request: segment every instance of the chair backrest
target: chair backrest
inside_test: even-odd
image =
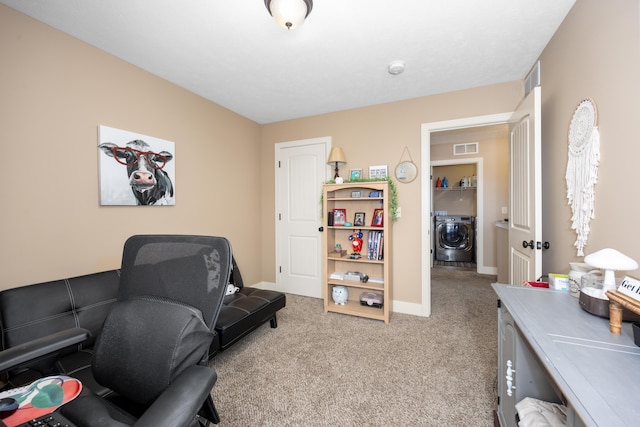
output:
[[[156,296],[182,302],[200,310],[207,325],[213,330],[229,280],[232,262],[232,252],[230,243],[226,238],[209,236],[173,235],[137,235],[129,238],[124,245],[118,301],[138,296]]]
[[[205,362],[213,336],[213,331],[229,281],[232,262],[231,247],[227,239],[220,237],[173,235],[137,235],[128,239],[124,247],[118,298],[106,319],[101,333],[96,342],[91,368],[97,381],[137,404],[148,405],[158,397],[177,375],[189,366]]]

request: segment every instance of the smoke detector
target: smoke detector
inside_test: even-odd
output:
[[[397,75],[403,72],[405,68],[405,65],[403,61],[396,60],[398,61],[392,61],[388,66],[388,72],[392,75]]]

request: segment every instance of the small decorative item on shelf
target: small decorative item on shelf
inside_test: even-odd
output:
[[[332,292],[332,298],[335,304],[343,305],[347,302],[348,298],[348,289],[344,286],[334,286]]]
[[[349,241],[350,239],[352,243],[353,253],[355,255],[360,255],[362,248],[363,242],[362,238],[363,234],[361,230],[357,229],[349,236]]]
[[[442,182],[439,176],[436,181],[436,188],[441,188],[442,186]]]
[[[353,221],[354,226],[365,226],[365,213],[363,212],[356,212],[354,216],[354,223]]]
[[[351,169],[350,172],[350,180],[353,181],[357,181],[362,179],[362,169]]]
[[[333,212],[333,224],[337,226],[342,226],[345,224],[346,220],[346,209],[334,209]]]
[[[383,214],[384,210],[382,209],[375,209],[374,212],[372,220],[371,226],[378,227],[383,227],[383,219],[384,221]]]
[[[337,253],[341,253],[342,251],[342,247],[340,243],[337,243],[335,246],[335,252]]]
[[[369,169],[369,178],[374,179],[383,179],[387,178],[388,172],[388,170],[387,165],[379,165],[375,166],[370,166]]]
[[[364,306],[368,306],[372,307],[381,308],[383,307],[383,294],[376,292],[366,291],[361,293],[360,298],[360,304]]]

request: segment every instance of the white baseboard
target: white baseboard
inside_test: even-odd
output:
[[[476,271],[480,274],[493,275],[497,275],[497,267],[493,267],[481,266]]]
[[[392,301],[393,312],[414,315],[418,316],[422,316],[421,304],[404,302],[402,301]],[[267,282],[263,281],[252,285],[248,285],[248,286],[260,289],[271,290],[277,291],[276,284],[272,282]]]
[[[252,285],[247,285],[250,287],[259,288],[257,289],[273,290],[277,290],[276,288],[276,284],[272,282],[267,282],[263,281]]]
[[[418,316],[423,316],[422,312],[422,308],[421,304],[411,303],[400,301],[393,301],[393,305],[392,305],[394,313],[400,313],[413,315]]]

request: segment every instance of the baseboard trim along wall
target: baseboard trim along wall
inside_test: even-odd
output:
[[[399,313],[408,314],[418,316],[422,316],[421,305],[419,304],[400,301],[392,301],[392,312]],[[279,291],[278,290],[275,283],[262,281],[252,285],[246,285],[260,289]]]

